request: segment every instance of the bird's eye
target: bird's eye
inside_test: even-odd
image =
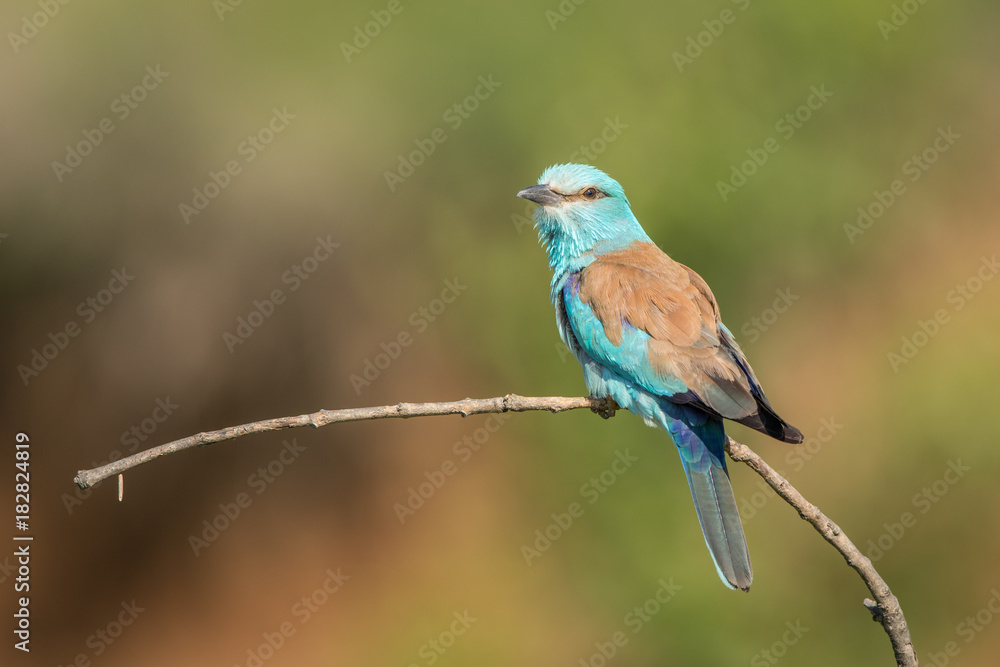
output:
[[[597,198],[599,193],[597,189],[593,187],[587,187],[582,193],[583,197],[589,200],[593,200]]]

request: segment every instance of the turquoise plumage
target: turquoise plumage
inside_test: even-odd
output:
[[[744,355],[728,329],[722,324],[715,299],[706,283],[694,271],[672,260],[651,241],[633,214],[620,183],[589,165],[565,164],[547,168],[536,185],[520,191],[517,196],[537,202],[536,227],[553,273],[550,291],[560,336],[583,367],[586,386],[593,396],[613,398],[619,406],[643,418],[648,425],[666,430],[678,449],[705,538],[721,580],[730,588],[748,589],[752,581],[752,568],[725,461],[723,418],[734,420],[785,442],[802,442],[802,434],[776,415]]]

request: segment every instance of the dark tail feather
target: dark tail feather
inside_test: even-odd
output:
[[[777,415],[767,402],[754,395],[757,402],[758,408],[756,413],[735,421],[748,427],[787,443],[795,444],[803,442],[803,435],[800,430],[784,421],[781,417]]]
[[[721,325],[722,340],[734,361],[739,365],[750,385],[750,393],[757,405],[757,412],[734,421],[784,442],[795,444],[803,442],[803,435],[798,429],[784,421],[772,408],[745,356],[729,330],[725,326]]]
[[[752,581],[752,568],[739,514],[728,474],[725,468],[710,467],[704,472],[695,471],[685,462],[684,467],[689,483],[700,524],[707,544],[720,576],[729,587],[748,590]]]

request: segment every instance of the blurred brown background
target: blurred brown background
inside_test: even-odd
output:
[[[985,1],[840,3],[822,8],[794,3],[517,2],[485,7],[452,2],[284,3],[185,1],[159,6],[104,0],[68,3],[16,0],[0,8],[5,44],[0,62],[0,286],[5,310],[0,345],[4,535],[14,536],[14,434],[31,436],[31,655],[2,647],[3,664],[180,665],[545,665],[892,664],[888,641],[860,604],[868,592],[839,556],[743,466],[731,466],[756,571],[750,594],[728,592],[714,574],[672,444],[627,413],[605,422],[588,413],[383,421],[262,435],[163,458],[126,475],[123,504],[109,481],[87,495],[75,491],[74,473],[122,453],[228,425],[328,408],[503,395],[579,395],[584,389],[579,367],[557,344],[545,259],[516,194],[552,162],[592,161],[624,184],[640,222],[665,250],[706,277],[777,409],[812,439],[799,451],[733,425],[729,432],[756,448],[867,551],[902,602],[923,664],[995,665],[1000,654],[999,609],[996,387],[1000,240],[997,5]],[[522,551],[574,501],[585,513],[528,566]],[[15,602],[11,541],[0,553],[0,606],[10,630]],[[591,483],[625,450],[639,460],[601,493]],[[412,491],[430,496],[411,514],[399,512]],[[661,587],[674,587],[670,601],[641,608]]]

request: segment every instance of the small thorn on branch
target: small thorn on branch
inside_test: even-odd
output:
[[[882,609],[877,602],[866,597],[863,601],[864,605],[872,615],[872,620],[881,623],[885,623],[885,616]]]

